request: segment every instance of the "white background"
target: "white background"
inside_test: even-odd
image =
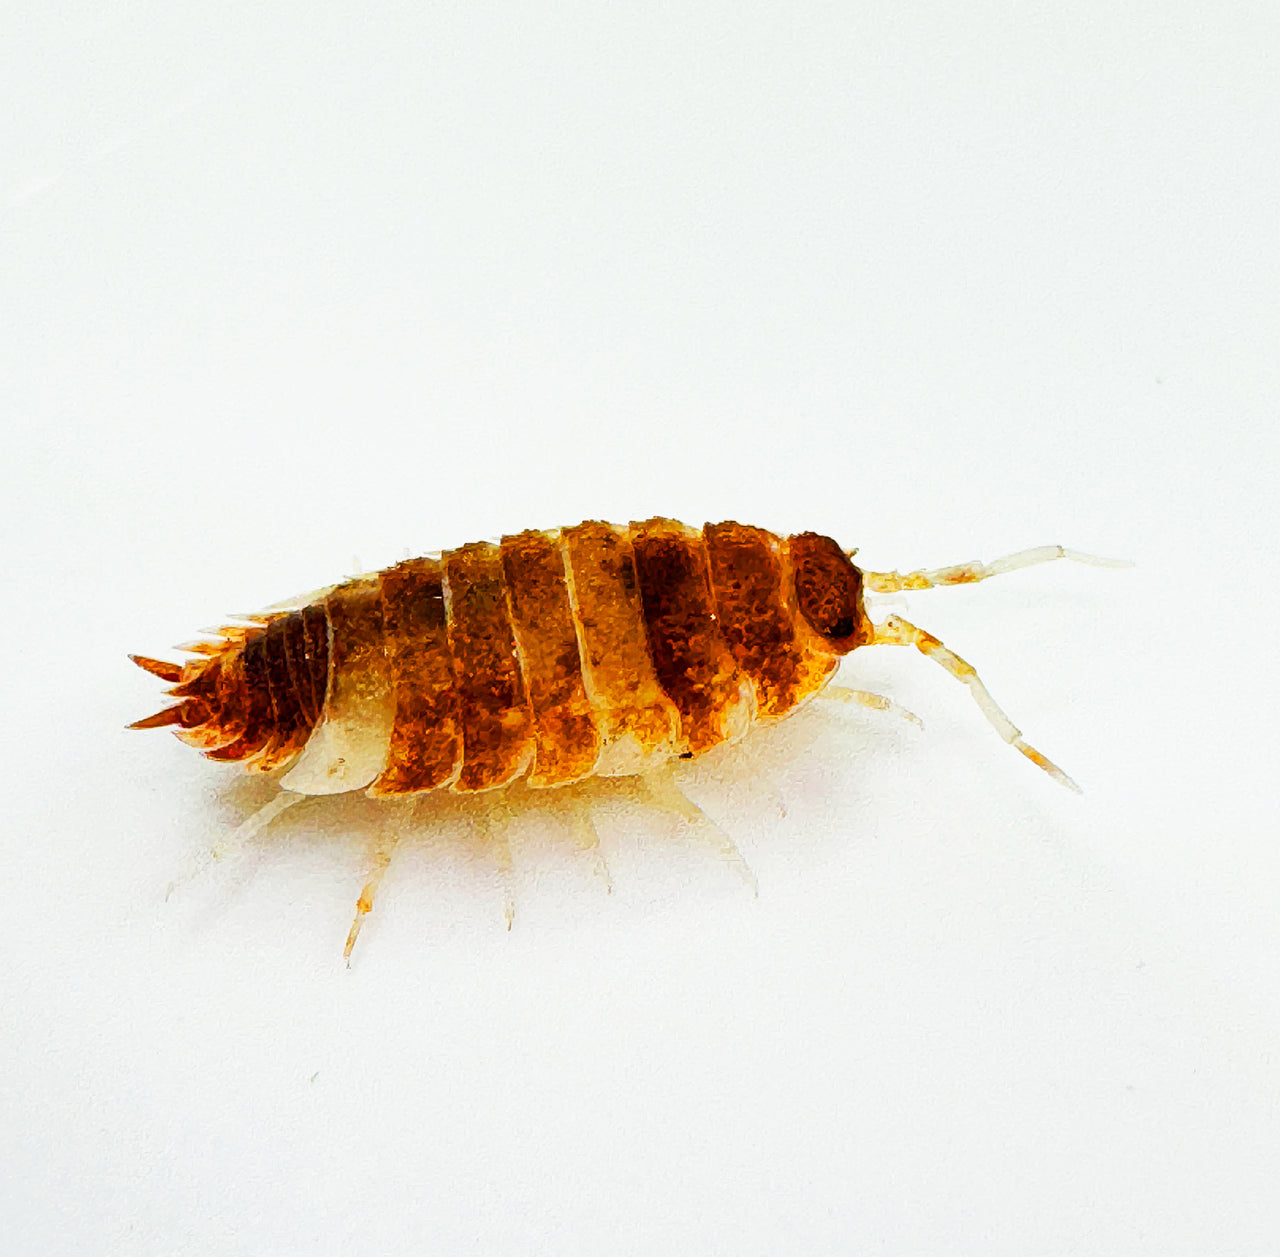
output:
[[[1276,818],[1280,276],[1280,18],[1273,3],[900,4],[6,6],[0,45],[0,510],[3,520],[3,951],[0,964],[0,1250],[7,1254],[594,1253],[1275,1254],[1280,1246],[1280,861]],[[920,712],[926,732],[872,711],[810,710],[737,750],[681,769],[687,791],[734,836],[761,883],[755,900],[704,838],[619,794],[595,797],[614,893],[548,817],[521,805],[512,824],[517,924],[505,930],[502,884],[466,809],[423,809],[347,971],[340,954],[380,809],[363,801],[309,803],[166,901],[165,890],[272,790],[127,722],[157,707],[158,686],[124,659],[363,567],[519,528],[659,514],[833,533],[874,569],[948,563],[1053,541],[1136,560],[1130,572],[1054,565],[974,587],[913,595],[907,612],[972,660],[1026,734],[1085,785],[1076,799],[1000,744],[958,685],[913,652],[859,651],[845,675]]]

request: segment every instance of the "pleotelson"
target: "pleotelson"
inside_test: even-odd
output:
[[[257,726],[214,755],[232,760],[248,752],[246,739],[258,742],[256,768],[296,760],[281,782],[289,790],[316,795],[368,788],[372,794],[393,795],[442,788],[469,793],[497,788],[524,776],[533,787],[556,786],[589,777],[634,774],[674,756],[689,757],[743,736],[753,722],[779,719],[826,684],[842,654],[812,628],[797,601],[790,540],[733,522],[697,529],[661,518],[622,527],[594,521],[559,530],[531,531],[404,563],[333,588],[319,602],[277,618],[245,645],[242,664],[251,688],[267,697],[248,716]]]

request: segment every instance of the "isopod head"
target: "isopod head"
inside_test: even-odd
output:
[[[853,563],[850,557],[832,538],[808,531],[790,537],[790,550],[797,607],[809,626],[836,655],[843,655],[873,640],[875,631],[864,606],[862,572]]]

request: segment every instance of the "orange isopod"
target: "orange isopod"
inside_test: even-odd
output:
[[[648,776],[747,734],[754,724],[780,720],[820,692],[883,709],[894,706],[887,698],[830,685],[842,657],[861,645],[913,645],[965,684],[1002,738],[1072,790],[1076,783],[1024,740],[968,665],[933,636],[895,615],[873,624],[863,595],[971,582],[1056,558],[1115,565],[1056,545],[1027,550],[997,561],[906,573],[862,571],[832,538],[810,532],[785,537],[732,521],[695,528],[660,517],[622,527],[593,520],[562,529],[525,532],[402,563],[321,591],[306,601],[253,617],[181,648],[193,656],[180,664],[132,655],[137,665],[169,682],[177,702],[130,727],[175,726],[175,734],[216,761],[239,761],[252,772],[280,772],[281,794],[256,818],[259,826],[298,798],[358,790],[391,797],[443,789],[466,794],[500,789],[523,777],[533,788],[551,788],[593,777]],[[377,878],[362,893],[347,947],[348,957]]]

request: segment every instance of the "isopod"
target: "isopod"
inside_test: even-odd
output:
[[[131,725],[134,729],[167,726],[214,761],[237,761],[255,773],[279,773],[280,794],[254,819],[259,826],[302,797],[361,790],[378,797],[441,790],[470,794],[498,790],[522,778],[533,788],[554,788],[592,777],[645,776],[671,797],[670,763],[743,738],[753,726],[781,720],[819,693],[884,709],[893,706],[885,697],[830,685],[843,656],[863,645],[911,645],[963,682],[999,735],[1059,783],[1079,789],[1060,769],[1025,741],[968,664],[932,635],[894,614],[875,624],[867,613],[863,592],[907,591],[971,582],[1059,558],[1102,565],[1115,563],[1053,545],[1026,550],[995,561],[903,573],[863,571],[834,539],[809,531],[786,537],[732,521],[696,528],[656,517],[623,527],[593,520],[562,529],[529,531],[399,563],[240,621],[180,648],[190,656],[182,664],[131,655],[139,666],[170,683],[176,703]],[[361,897],[347,946],[348,956],[377,884],[372,878]]]

